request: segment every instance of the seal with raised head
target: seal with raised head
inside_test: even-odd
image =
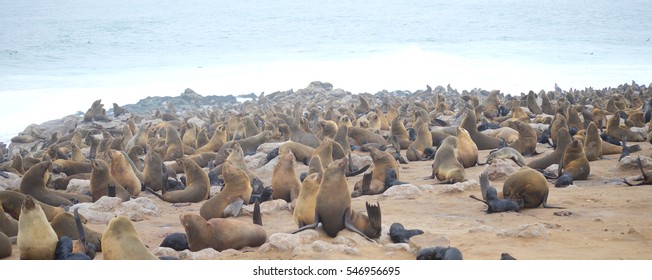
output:
[[[455,129],[457,130],[458,146],[457,150],[458,154],[458,159],[463,166],[467,168],[475,166],[478,162],[478,148],[471,138],[467,130],[459,126]]]
[[[563,158],[566,148],[571,141],[571,138],[566,127],[562,127],[556,131],[557,138],[555,150],[551,153],[547,154],[529,162],[527,166],[534,169],[544,169],[548,167],[553,164],[559,164]]]
[[[396,117],[391,120],[390,135],[390,137],[395,136],[400,146],[400,149],[407,149],[412,143],[413,142],[409,139],[409,135],[406,128],[405,127],[401,118],[400,117]]]
[[[207,199],[209,195],[210,185],[210,181],[207,173],[194,161],[186,158],[176,159],[177,164],[178,164],[184,168],[184,173],[186,177],[186,188],[182,190],[172,191],[166,192],[162,195],[160,195],[153,190],[147,189],[154,195],[167,202],[174,203],[182,203],[184,202],[197,203]]]
[[[144,167],[143,172],[143,184],[151,189],[155,191],[161,191],[165,192],[168,180],[167,168],[163,162],[159,154],[150,149],[147,153],[145,157]]]
[[[590,173],[590,165],[584,153],[583,145],[581,141],[577,139],[575,139],[567,146],[564,155],[562,165],[562,173],[570,173],[573,180],[586,180]]]
[[[586,134],[584,140],[584,149],[585,155],[588,161],[594,161],[602,158],[602,140],[600,137],[598,129],[595,123],[591,121],[586,129]]]
[[[450,136],[444,140],[436,152],[432,167],[432,171],[431,178],[448,183],[456,183],[465,181],[465,172],[464,167],[458,160],[458,154],[457,150],[458,142],[458,138],[454,136]]]
[[[31,167],[24,175],[20,183],[20,190],[22,194],[30,195],[39,201],[52,206],[65,206],[73,204],[70,199],[74,198],[81,202],[90,202],[91,198],[87,196],[79,194],[65,193],[47,189],[46,185],[49,179],[50,175],[48,170],[51,164],[51,161],[45,161]]]
[[[371,173],[371,178],[363,178],[363,180],[356,182],[352,196],[355,197],[362,195],[373,195],[383,193],[388,187],[386,183],[392,179],[399,180],[399,167],[397,162],[392,155],[387,152],[378,149],[374,147],[370,147],[370,155],[373,161],[374,169]]]
[[[114,180],[126,189],[130,194],[130,195],[135,197],[139,195],[142,188],[141,186],[141,182],[133,170],[127,159],[122,152],[116,150],[110,149],[107,153],[111,161],[109,168],[110,173]]]
[[[110,220],[107,227],[102,235],[101,244],[103,260],[158,260],[159,258],[152,254],[147,248],[130,220],[124,216],[118,216]]]
[[[428,123],[423,122],[419,118],[415,124],[415,126],[417,129],[417,135],[415,140],[409,146],[406,153],[406,158],[410,161],[414,161],[427,160],[431,159],[435,152],[432,150],[433,142],[432,136],[429,127]]]
[[[526,166],[521,168],[507,178],[503,186],[503,198],[513,200],[518,202],[520,208],[536,208],[542,205],[545,208],[563,208],[558,206],[548,205],[547,200],[549,192],[548,183],[545,177],[539,172]]]
[[[625,183],[629,186],[648,185],[652,185],[652,174],[644,171],[643,165],[641,161],[640,156],[638,156],[637,159],[637,163],[641,172],[641,176],[636,177],[633,182],[627,179],[627,178],[623,179],[624,183]]]
[[[22,206],[25,199],[27,196],[19,192],[13,191],[0,190],[0,203],[6,214],[9,214],[13,219],[18,220],[20,215]],[[44,212],[49,222],[57,215],[61,213],[65,212],[64,208],[51,206],[41,202],[37,201],[41,208]]]
[[[294,203],[298,196],[301,188],[301,183],[296,174],[294,167],[294,155],[289,151],[285,151],[284,154],[281,154],[280,158],[273,170],[271,186],[273,191],[272,196],[273,199],[282,199],[289,203],[292,202]]]
[[[19,222],[19,227],[17,239],[17,244],[21,260],[50,260],[54,259],[55,252],[58,240],[56,233],[52,228],[40,206],[31,196],[27,195],[22,206]]]
[[[348,160],[346,158],[335,161],[327,167],[323,174],[317,195],[317,199],[315,211],[315,223],[307,225],[295,231],[295,233],[308,229],[316,229],[320,222],[324,230],[330,237],[335,237],[341,230],[348,229],[361,235],[368,240],[380,237],[381,231],[381,214],[379,205],[371,205],[366,202],[366,207],[368,215],[358,212],[351,208],[351,200],[345,175],[345,171]]]
[[[246,172],[239,168],[233,165],[229,160],[223,163],[222,172],[222,176],[224,180],[224,186],[221,192],[207,200],[200,208],[200,213],[201,217],[207,220],[214,218],[223,218],[231,216],[237,216],[239,213],[242,205],[250,201],[250,197],[253,191],[249,178]]]
[[[466,109],[465,115],[460,126],[468,131],[471,138],[476,145],[479,150],[486,150],[498,148],[505,145],[504,141],[495,137],[489,136],[479,132],[476,126],[477,121],[474,112]]]
[[[298,226],[300,228],[306,225],[314,223],[316,202],[317,194],[321,180],[321,173],[312,173],[305,178],[302,183],[293,213],[293,215],[295,222]]]
[[[130,195],[128,191],[113,179],[111,175],[109,170],[109,166],[106,161],[100,159],[96,159],[91,161],[93,169],[91,173],[90,182],[90,190],[93,203],[98,200],[103,196],[107,196],[109,193],[109,186],[114,186],[116,193],[116,197],[119,197],[122,201],[126,201],[130,200]]]

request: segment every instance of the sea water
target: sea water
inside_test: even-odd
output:
[[[86,110],[94,100],[101,99],[106,108],[132,103],[148,96],[177,96],[188,87],[203,95],[233,95],[299,89],[318,79],[353,93],[425,89],[426,85],[450,85],[458,90],[479,88],[517,94],[531,90],[553,90],[555,82],[564,89],[589,87],[600,88],[633,82],[648,84],[652,81],[652,4],[643,0],[612,1],[608,0],[551,0],[529,1],[505,0],[408,0],[312,1],[126,0],[97,1],[93,0],[1,0],[0,5],[0,141],[6,141],[32,123],[40,123]]]

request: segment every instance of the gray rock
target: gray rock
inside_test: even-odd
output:
[[[160,211],[151,199],[144,197],[137,198],[123,203],[119,198],[113,198],[105,196],[93,203],[81,203],[71,206],[69,211],[72,212],[76,209],[87,218],[90,223],[107,224],[114,216],[125,216],[133,221],[139,221],[151,216],[160,216]]]
[[[298,235],[283,233],[275,233],[267,237],[271,248],[280,251],[290,251],[299,245],[301,245],[301,239]]]
[[[206,124],[207,123],[203,120],[195,116],[196,117],[189,118],[187,122],[195,125],[196,127],[201,128],[205,126]]]
[[[8,178],[3,178],[5,177],[0,176],[0,189],[4,190],[8,190],[19,191],[20,187],[21,177],[13,173],[9,172],[5,172],[6,175],[7,173]]]
[[[263,166],[267,163],[267,154],[263,153],[256,153],[256,154],[248,156],[247,157],[246,155],[244,159],[248,169],[250,170],[254,170],[259,168]]]
[[[283,142],[278,142],[264,143],[258,146],[256,153],[261,153],[265,154],[265,156],[271,152],[273,150],[280,147],[282,145],[292,141],[287,141]]]
[[[469,229],[468,233],[486,232],[491,233],[495,232],[495,229],[489,226],[485,225],[483,225]]]
[[[386,251],[400,251],[404,250],[407,252],[412,252],[409,244],[407,243],[391,243],[383,245],[383,249]]]
[[[496,159],[488,166],[486,168],[483,172],[483,174],[487,174],[488,178],[492,181],[505,179],[514,173],[520,168],[513,160],[509,159]]]
[[[271,213],[285,211],[289,211],[289,205],[285,200],[279,199],[278,199],[270,201],[266,201],[260,204],[260,209],[262,214]],[[251,205],[243,205],[242,210],[245,214],[249,214],[253,213],[254,204],[249,204]]]
[[[384,192],[381,196],[387,197],[391,197],[395,199],[413,199],[418,198],[421,192],[420,188],[414,185],[410,184],[405,184],[401,185],[396,185],[391,187]]]
[[[428,232],[424,232],[423,234],[414,236],[409,239],[409,245],[412,252],[415,253],[424,248],[439,246],[447,247],[450,246],[450,240],[442,235],[435,234]]]
[[[440,193],[444,194],[445,193],[459,193],[467,191],[472,191],[479,190],[480,188],[480,184],[476,181],[472,179],[471,179],[464,182],[459,182],[449,186],[445,186],[441,191],[440,189]]]
[[[535,224],[530,224],[519,226],[518,228],[504,231],[498,234],[498,236],[514,237],[531,238],[537,238],[539,237],[548,238],[549,236],[548,232],[544,224],[539,223],[533,223]]]
[[[640,156],[633,156],[630,155],[625,157],[618,162],[619,163],[609,170],[613,172],[618,171],[623,171],[632,170],[639,171],[640,169],[637,162],[637,158]],[[641,156],[640,157],[644,170],[652,169],[652,158],[647,156]]]
[[[67,192],[73,193],[86,194],[90,193],[90,180],[77,179],[73,179],[71,180],[70,180],[66,189]]]

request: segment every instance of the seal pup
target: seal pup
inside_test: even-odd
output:
[[[101,245],[102,249],[102,255],[104,260],[158,260],[159,258],[152,254],[146,247],[131,221],[124,216],[118,216],[110,220],[107,227],[102,235]]]
[[[118,183],[114,180],[110,173],[108,165],[106,161],[99,159],[91,160],[92,170],[90,180],[90,190],[93,203],[98,200],[103,196],[108,196],[109,186],[113,186],[116,192],[116,196],[120,198],[123,202],[130,200],[130,195],[128,191]]]
[[[507,178],[503,186],[503,198],[513,200],[518,202],[520,208],[536,208],[542,205],[545,208],[564,208],[558,206],[548,205],[547,202],[549,191],[546,178],[539,172],[526,166],[521,168]]]
[[[408,243],[410,238],[414,236],[419,235],[425,233],[421,230],[417,229],[406,230],[402,224],[400,223],[394,223],[390,226],[389,233],[390,239],[391,239],[393,243]]]
[[[221,192],[204,202],[200,208],[200,216],[206,220],[209,220],[215,218],[225,218],[231,216],[238,216],[241,207],[245,202],[249,202],[253,189],[250,183],[250,180],[246,172],[235,166],[231,162],[227,161],[223,165],[222,172],[222,176],[224,180],[224,186]]]
[[[317,195],[317,201],[315,211],[315,223],[307,225],[293,232],[296,233],[308,229],[316,229],[320,222],[324,230],[330,237],[335,237],[341,230],[348,229],[363,236],[370,241],[374,238],[380,237],[381,231],[381,216],[379,204],[373,205],[366,203],[366,207],[368,216],[358,212],[351,208],[351,198],[349,193],[345,175],[345,171],[348,160],[346,158],[335,161],[327,167],[322,178]]]
[[[168,235],[167,235],[159,246],[160,247],[165,247],[174,249],[176,251],[182,251],[187,249],[191,249],[189,247],[187,235],[184,233],[179,232],[175,232]]]
[[[487,174],[480,174],[480,180],[481,188],[483,199],[479,199],[474,195],[470,195],[469,197],[482,202],[486,204],[487,208],[486,213],[488,214],[495,213],[512,211],[519,212],[520,208],[518,204],[514,201],[507,199],[500,199],[497,197],[497,193],[496,189],[489,185],[489,180]]]
[[[180,214],[180,221],[186,233],[190,250],[194,252],[207,248],[212,248],[218,251],[233,249],[237,250],[247,246],[252,247],[257,247],[263,245],[267,240],[267,234],[264,228],[258,224],[244,222],[236,219],[228,218],[214,218],[206,220],[199,215],[192,213]],[[259,219],[260,215],[259,207],[254,213],[254,220]]]
[[[465,181],[465,172],[464,167],[458,160],[457,145],[458,147],[458,137],[452,136],[445,139],[441,146],[437,150],[432,167],[432,173],[430,178],[445,182],[450,184]]]
[[[417,254],[416,260],[463,260],[463,256],[460,250],[454,247],[445,247],[435,246],[437,247],[432,247],[421,249]]]
[[[184,168],[184,173],[186,177],[186,188],[182,190],[165,192],[162,196],[151,189],[147,188],[147,190],[164,201],[172,203],[182,203],[184,202],[197,203],[207,199],[209,195],[210,185],[210,181],[207,173],[194,161],[186,158],[176,159],[177,164],[178,164]]]
[[[312,173],[307,176],[302,183],[299,195],[296,201],[296,205],[293,211],[293,216],[296,224],[300,228],[306,225],[313,224],[315,221],[315,211],[317,195],[322,174],[320,173]]]
[[[39,204],[29,195],[27,195],[21,209],[19,221],[19,228],[17,238],[17,245],[20,255],[20,260],[53,260],[58,240],[56,233],[52,228]]]

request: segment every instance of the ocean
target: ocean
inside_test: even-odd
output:
[[[542,1],[491,0],[321,1],[306,1],[126,0],[99,1],[85,0],[0,0],[0,141],[6,142],[31,123],[40,123],[86,110],[95,99],[102,99],[105,108],[132,103],[148,96],[175,96],[190,88],[202,95],[237,95],[303,88],[313,81],[323,81],[353,93],[424,89],[427,85],[450,85],[458,90],[480,88],[517,94],[531,90],[553,90],[555,82],[564,89],[589,87],[600,88],[633,82],[649,84],[652,80],[652,5],[643,0],[610,1],[606,0],[548,0]]]

